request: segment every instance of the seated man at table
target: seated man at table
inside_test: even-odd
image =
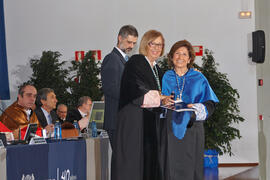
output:
[[[80,97],[78,101],[78,105],[77,108],[72,110],[68,111],[67,117],[67,121],[73,123],[75,122],[73,121],[78,121],[79,126],[80,130],[82,130],[86,128],[88,124],[89,120],[90,111],[92,106],[92,102],[91,98],[87,96],[82,96],[84,97]]]
[[[56,108],[56,105],[57,101],[56,96],[53,89],[47,88],[43,88],[38,91],[37,100],[37,106],[35,110],[35,112],[37,116],[39,122],[42,127],[42,128],[46,129],[46,132],[49,137],[54,131],[54,125],[57,119],[57,117],[56,113],[52,110]]]
[[[18,139],[19,135],[19,129],[25,128],[29,123],[35,123],[39,124],[37,117],[33,109],[35,103],[37,92],[36,88],[33,86],[29,84],[23,84],[19,89],[18,93],[17,100],[4,111],[0,117],[0,121],[10,130],[12,131],[15,139]]]
[[[61,124],[66,120],[67,112],[68,109],[66,105],[64,104],[58,104],[56,112],[58,117],[58,119]]]

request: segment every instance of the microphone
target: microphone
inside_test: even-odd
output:
[[[21,128],[19,128],[19,140],[21,140]]]

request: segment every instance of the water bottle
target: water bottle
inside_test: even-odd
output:
[[[97,137],[97,131],[96,122],[93,120],[91,124],[92,136],[93,137]]]
[[[62,139],[61,127],[61,123],[58,121],[57,121],[54,126],[54,135],[55,139]]]
[[[77,120],[74,120],[73,124],[76,129],[79,130],[79,125]]]

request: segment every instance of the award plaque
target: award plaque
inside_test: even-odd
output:
[[[192,108],[188,108],[186,103],[185,103],[181,101],[181,102],[174,101],[178,103],[176,103],[169,105],[162,105],[161,107],[168,109],[173,110],[177,112],[188,111],[196,111]]]

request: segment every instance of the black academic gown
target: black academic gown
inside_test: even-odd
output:
[[[115,142],[112,160],[112,180],[161,180],[159,161],[158,152],[159,142],[158,138],[159,134],[158,124],[160,112],[159,108],[141,108],[144,96],[149,90],[158,90],[158,86],[150,66],[149,64],[143,55],[133,55],[126,64],[123,74],[121,83],[119,108]],[[159,79],[161,80],[163,74],[158,67],[159,75]]]

